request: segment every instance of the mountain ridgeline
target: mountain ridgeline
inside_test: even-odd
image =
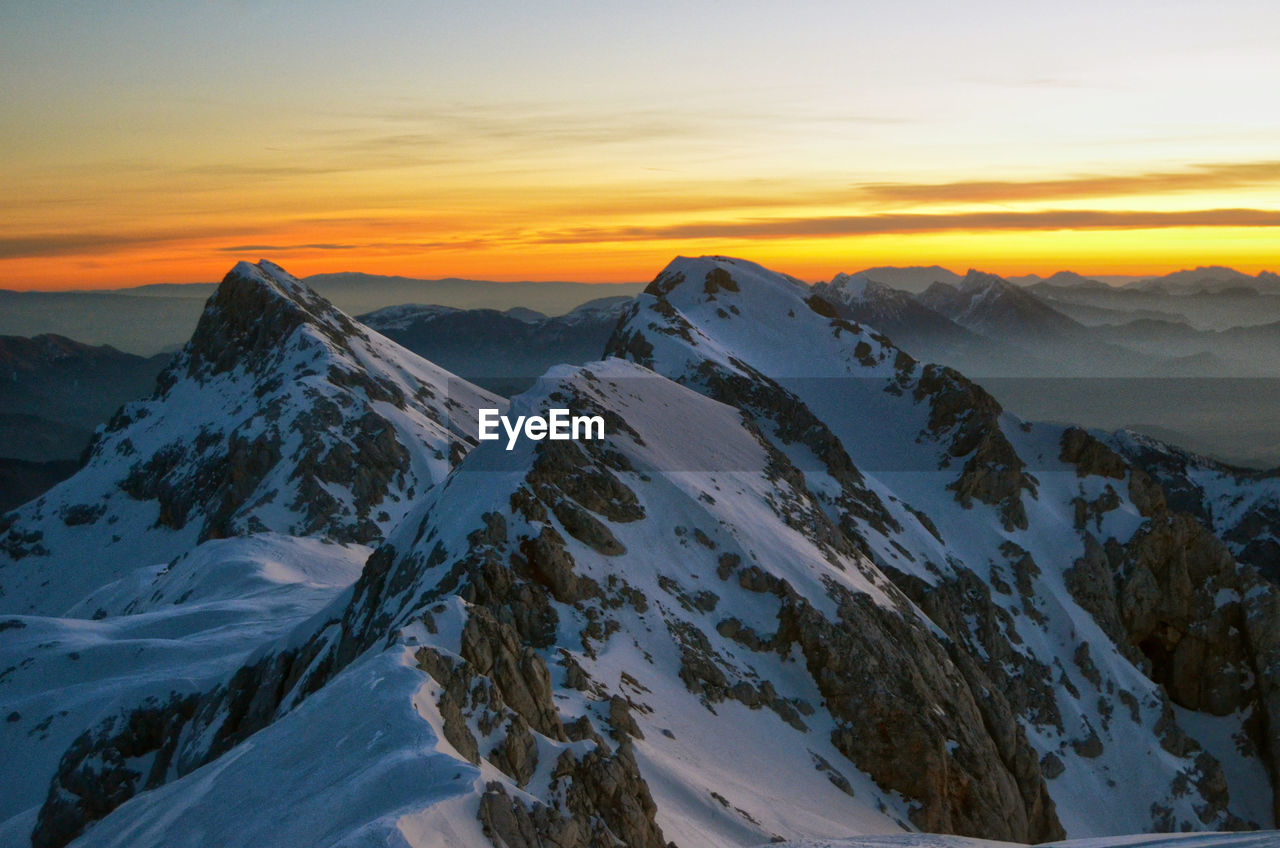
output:
[[[906,297],[873,280],[846,278],[818,288],[739,259],[677,258],[636,298],[611,304],[603,359],[555,366],[507,402],[352,320],[273,264],[237,265],[210,298],[194,335],[148,400],[128,406],[97,436],[84,468],[39,499],[0,519],[0,625],[32,658],[0,676],[6,745],[30,754],[22,787],[0,806],[0,837],[40,846],[169,844],[185,833],[218,833],[226,845],[354,844],[541,846],[727,846],[920,830],[1020,842],[1138,832],[1274,828],[1280,800],[1280,591],[1266,570],[1268,477],[1245,478],[1149,439],[1022,421],[957,369],[919,362],[869,317],[931,322],[977,356],[993,348],[980,331],[1025,300],[977,274],[927,298]],[[556,406],[606,419],[603,441],[477,442],[474,423],[480,406],[526,415]],[[116,684],[108,670],[123,659],[136,682],[108,702],[44,694]],[[169,628],[173,652],[139,648],[138,625]],[[264,632],[266,598],[290,613]],[[1029,310],[1071,334],[1080,323]],[[1252,508],[1231,513],[1247,486]],[[95,663],[76,662],[91,638]]]

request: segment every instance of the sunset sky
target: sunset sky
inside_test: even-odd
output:
[[[811,280],[878,264],[939,264],[1011,274],[1067,268],[1094,274],[1156,273],[1207,263],[1280,271],[1280,4],[1272,2],[903,2],[893,3],[247,2],[5,2],[0,14],[0,288],[78,288],[216,280],[238,259],[271,258],[297,274],[352,270],[423,277],[637,281],[649,279],[676,253],[741,255]]]

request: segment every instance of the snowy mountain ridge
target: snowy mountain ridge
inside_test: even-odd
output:
[[[227,534],[192,534],[181,555],[113,566],[113,581],[86,573],[71,613],[99,621],[17,614],[3,624],[39,664],[0,675],[0,704],[21,703],[14,738],[48,719],[65,751],[56,762],[34,741],[47,792],[33,804],[29,787],[7,807],[0,838],[43,846],[171,844],[188,834],[217,833],[224,845],[358,844],[539,846],[743,846],[788,839],[959,846],[968,835],[1021,843],[1157,830],[1274,827],[1280,716],[1280,594],[1194,518],[1171,510],[1163,489],[1113,445],[1083,430],[1020,422],[958,371],[918,361],[795,278],[726,256],[675,259],[624,312],[602,362],[553,368],[510,404],[513,415],[556,406],[606,418],[603,442],[474,443],[457,420],[491,399],[440,371],[333,310],[274,266],[236,266],[146,414],[101,435],[96,460],[64,486],[63,501],[106,487],[101,523],[157,507],[110,492],[127,467],[104,448],[131,434],[143,468],[171,442],[134,428],[234,409],[224,384],[259,388],[284,422],[337,406],[333,430],[376,415],[410,455],[415,490],[388,474],[382,498],[397,510],[346,547],[332,524],[307,525],[293,512],[261,534],[249,519],[270,514],[259,491],[231,512]],[[168,692],[182,661],[150,654],[136,666],[153,676],[94,710],[82,704],[57,720],[58,689],[41,690],[36,671],[60,670],[72,685],[99,686],[71,657],[89,637],[126,669],[132,647],[113,628],[187,626],[207,654]],[[8,539],[56,535],[52,500],[11,515]],[[292,611],[255,642],[251,634],[267,598]],[[206,517],[225,499],[219,487],[195,487],[190,515]],[[67,543],[33,561],[48,580]],[[170,485],[199,476],[180,463],[162,477]],[[244,434],[259,434],[257,415],[232,416]],[[0,581],[32,563],[33,553],[0,569]],[[356,516],[373,498],[334,499]],[[282,450],[288,468],[319,475]],[[35,578],[17,586],[39,600]]]

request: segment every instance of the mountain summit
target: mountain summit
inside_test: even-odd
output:
[[[988,336],[1012,340],[1023,338],[1056,338],[1082,330],[1082,326],[1024,290],[1007,282],[999,276],[971,269],[955,286],[937,282],[920,295],[921,302],[965,327]]]
[[[475,442],[476,408],[506,403],[363,328],[276,265],[240,263],[231,270],[209,300],[192,339],[159,378],[153,396],[124,406],[95,436],[84,469],[37,500],[0,519],[0,607],[10,612],[62,613],[91,591],[142,565],[164,563],[203,540],[270,530],[300,535],[323,535],[338,541],[375,542],[407,512],[411,499],[441,478]]]

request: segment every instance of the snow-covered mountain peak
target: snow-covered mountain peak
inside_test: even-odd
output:
[[[971,269],[955,286],[937,282],[919,296],[921,302],[966,328],[998,338],[1014,338],[1026,335],[1037,337],[1053,336],[1079,329],[1078,324],[1029,292],[1010,283],[997,275]]]
[[[464,311],[455,307],[436,305],[412,304],[401,304],[381,308],[358,317],[366,326],[373,327],[385,332],[402,329],[425,316],[433,316],[454,314]]]
[[[477,816],[490,831],[559,832],[543,811],[558,807],[579,827],[603,827],[625,845],[742,844],[853,820],[881,831],[910,816],[923,826],[1044,840],[1061,834],[1031,748],[1005,716],[994,733],[986,729],[984,698],[964,677],[925,619],[827,508],[834,491],[856,485],[837,444],[813,438],[823,427],[812,419],[793,422],[806,430],[792,447],[780,447],[737,409],[624,360],[614,359],[586,366],[554,369],[512,404],[513,414],[554,404],[606,417],[606,438],[590,442],[522,441],[514,452],[487,442],[471,453],[369,560],[339,621],[331,615],[313,640],[263,657],[195,705],[169,707],[176,778],[272,723],[288,722],[310,690],[330,691],[366,651],[405,651],[426,677],[414,704],[479,800]],[[97,767],[88,743],[62,762],[60,785],[41,815],[51,832],[101,814],[78,801],[78,770]],[[809,442],[825,448],[835,479],[812,491],[795,462],[811,457]],[[749,775],[764,765],[783,778],[763,793],[744,781],[722,787],[720,775]],[[876,720],[910,740],[889,750],[877,738],[848,730]],[[93,745],[133,744],[108,727]],[[966,787],[981,803],[956,803],[958,787]],[[900,701],[924,705],[914,717],[893,706]],[[863,515],[884,506],[846,502]],[[241,721],[240,704],[249,697],[256,709]]]
[[[961,278],[956,273],[935,264],[931,266],[880,266],[865,268],[853,273],[852,276],[860,276],[880,282],[897,290],[912,293],[919,293],[935,282],[954,284]]]
[[[180,356],[178,366],[191,377],[216,375],[240,366],[249,368],[274,367],[296,331],[305,326],[314,340],[324,339],[335,348],[348,347],[348,339],[364,334],[358,325],[326,300],[275,264],[263,260],[255,264],[241,261],[227,274],[208,302],[192,338]]]
[[[1018,422],[977,386],[945,367],[921,365],[802,285],[753,265],[719,259],[682,260],[628,308],[603,363],[553,369],[511,405],[515,415],[560,406],[606,418],[604,440],[483,443],[428,492],[370,558],[344,607],[314,618],[315,631],[273,646],[200,698],[101,728],[64,759],[39,824],[67,835],[105,811],[90,781],[115,750],[174,766],[154,778],[172,798],[216,784],[229,796],[245,764],[271,759],[267,741],[320,715],[378,709],[384,734],[424,739],[469,805],[445,808],[425,792],[395,807],[480,823],[495,844],[576,844],[564,834],[594,829],[625,845],[741,845],[781,837],[904,827],[1040,842],[1063,835],[1272,822],[1264,763],[1237,744],[1271,690],[1254,686],[1280,654],[1265,625],[1276,596],[1237,569],[1220,544],[1191,520],[1169,514],[1158,488],[1087,432]],[[362,673],[379,656],[417,675],[418,684],[371,696]],[[87,833],[92,841],[112,823],[167,816],[163,794],[146,793]],[[371,774],[394,756],[360,749],[338,765]],[[166,738],[138,738],[132,727],[169,726]]]
[[[376,541],[408,511],[411,501],[446,473],[475,444],[478,407],[505,408],[505,401],[458,378],[355,322],[278,266],[239,263],[211,297],[190,342],[160,376],[152,398],[127,404],[96,434],[84,468],[45,495],[0,520],[0,567],[0,609],[62,612],[87,593],[135,568],[166,562],[202,540],[267,531],[361,543]]]
[[[744,260],[721,256],[681,257],[673,260],[645,289],[644,293],[665,299],[679,308],[720,298],[730,298],[738,294],[739,300],[754,301],[773,298],[778,292],[806,292],[809,286],[797,278],[771,271],[757,264]]]
[[[77,487],[0,522],[0,543],[23,554],[0,564],[3,589],[44,600],[38,580],[89,583],[99,576],[68,562],[123,569],[106,533],[135,534],[158,547],[185,531],[187,546],[168,565],[135,545],[135,569],[71,609],[108,616],[87,634],[173,615],[171,607],[297,596],[302,581],[327,585],[258,642],[167,691],[151,683],[106,711],[80,707],[55,732],[66,753],[36,763],[46,795],[27,790],[9,829],[43,846],[169,844],[190,833],[229,833],[232,845],[377,844],[724,846],[911,829],[1028,842],[1148,830],[1223,829],[1275,824],[1280,597],[1156,483],[1131,444],[1066,427],[1021,422],[954,369],[916,362],[839,301],[840,280],[814,288],[746,261],[679,258],[624,310],[603,362],[551,368],[509,406],[513,416],[560,408],[606,420],[601,439],[469,443],[455,421],[475,416],[438,370],[311,301],[269,269],[245,270],[232,285],[299,321],[248,363],[184,372],[106,433]],[[305,533],[310,501],[345,519],[368,507],[381,541],[354,578],[353,559],[368,548],[275,534],[212,540],[259,524]],[[43,664],[14,671],[14,680],[97,665],[54,653],[70,626],[27,614],[2,622],[12,654],[36,652]],[[47,726],[59,704],[47,697],[8,720],[6,743]],[[1221,480],[1183,462],[1176,470],[1214,497]],[[208,313],[210,337],[230,326],[228,307]]]
[[[610,315],[619,315],[633,300],[631,296],[620,295],[593,299],[578,306],[560,318],[567,323],[576,323],[586,320],[591,320]]]

